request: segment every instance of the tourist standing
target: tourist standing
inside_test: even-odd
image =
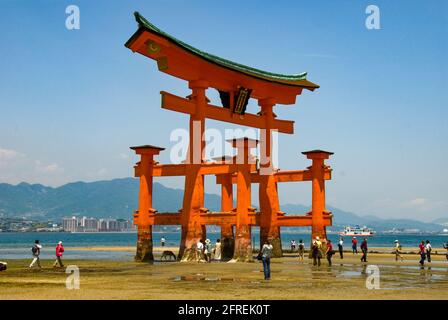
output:
[[[404,260],[402,254],[401,256],[401,251],[402,247],[400,243],[399,244],[399,240],[395,240],[395,259],[397,262],[399,257],[400,258],[402,262]]]
[[[353,236],[352,241],[352,250],[353,254],[357,254],[358,253],[357,246],[358,242],[355,236],[354,238]]]
[[[214,259],[218,261],[222,260],[221,259],[221,243],[220,239],[217,239],[215,244],[214,253]]]
[[[318,265],[319,266],[321,265],[322,251],[321,253],[322,243],[317,235],[312,245],[312,250],[313,264],[314,266]]]
[[[211,243],[210,239],[206,239],[205,242],[205,247],[204,252],[206,261],[210,263],[211,261],[212,250],[211,247]]]
[[[203,255],[204,245],[201,239],[197,242],[196,249],[196,257],[198,262],[201,262],[199,261],[203,260]]]
[[[331,240],[328,239],[327,242],[326,256],[329,266],[333,265],[332,264],[332,255],[334,254],[333,247]]]
[[[425,247],[425,242],[423,241],[422,240],[419,246],[420,261],[419,262],[422,267],[424,266],[424,262],[426,258]]]
[[[42,246],[39,241],[40,240],[35,240],[35,242],[31,250],[32,250],[33,259],[29,267],[30,268],[32,268],[36,263],[39,268],[42,268],[40,264],[40,257],[39,259],[41,248],[42,250]]]
[[[341,236],[338,243],[338,247],[340,258],[341,259],[343,259],[343,239]]]
[[[303,260],[304,258],[305,247],[304,243],[302,239],[299,240],[298,249],[299,259]]]
[[[363,242],[362,242],[360,247],[363,254],[361,258],[362,263],[363,262],[367,262],[367,253],[368,249],[367,244],[367,238],[364,238]]]
[[[62,244],[62,241],[59,241],[58,245],[56,247],[56,259],[53,265],[55,268],[58,263],[60,267],[64,267],[61,259],[64,251],[64,248]]]
[[[273,247],[269,240],[266,240],[266,241],[261,250],[261,256],[263,265],[264,275],[264,279],[266,280],[270,280],[270,260],[272,255]]]
[[[295,240],[291,240],[290,244],[291,246],[291,251],[294,252],[296,248],[296,241]]]
[[[160,240],[161,242],[161,246],[164,247],[165,245],[166,239],[162,236]]]
[[[426,241],[425,249],[426,253],[427,260],[430,264],[431,260],[431,255],[432,247],[429,240],[426,240]]]

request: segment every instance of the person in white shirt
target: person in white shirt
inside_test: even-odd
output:
[[[35,240],[35,244],[33,245],[32,250],[33,259],[29,267],[30,268],[32,268],[36,263],[39,268],[42,268],[40,262],[39,255],[40,257],[40,252],[42,248],[42,245],[40,245],[39,240]]]
[[[201,239],[197,242],[196,253],[196,257],[198,262],[204,260],[203,256],[204,246],[204,245]]]
[[[425,246],[427,261],[430,262],[431,262],[431,255],[432,247],[429,240],[426,240],[426,244]]]

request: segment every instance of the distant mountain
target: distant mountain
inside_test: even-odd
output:
[[[370,215],[368,216],[362,216],[333,207],[329,206],[326,208],[333,213],[333,225],[329,230],[339,230],[346,226],[355,226],[353,225],[367,226],[377,231],[381,231],[390,230],[394,228],[403,230],[406,229],[418,229],[422,231],[427,231],[432,232],[441,231],[441,225],[436,223],[427,223],[410,219],[385,219]],[[301,205],[288,204],[281,206],[281,209],[288,214],[304,213],[310,211],[311,208]]]
[[[107,181],[89,182],[91,183],[80,182],[70,183],[57,188],[48,187],[38,184],[21,183],[15,186],[8,184],[0,184],[0,216],[11,217],[21,217],[55,219],[72,215],[83,215],[95,217],[130,218],[138,205],[139,180],[134,178],[124,178]],[[159,183],[154,183],[154,207],[160,212],[177,212],[182,206],[182,200],[183,190],[168,188]],[[205,200],[207,207],[211,210],[218,211],[220,204],[219,195],[205,194]]]
[[[138,205],[139,180],[135,178],[125,178],[106,181],[100,181],[87,183],[83,182],[70,183],[56,188],[49,187],[38,184],[22,183],[15,185],[0,183],[0,217],[21,217],[49,219],[58,220],[64,216],[81,215],[96,217],[124,218],[129,219]],[[406,219],[383,219],[372,216],[362,216],[329,206],[328,209],[333,212],[334,216],[332,229],[338,230],[347,225],[365,225],[379,231],[389,230],[393,228],[400,229],[418,229],[426,231],[441,231],[441,225],[448,219],[440,220],[442,222],[427,223]],[[177,212],[182,206],[183,190],[170,188],[158,183],[154,183],[154,207],[160,212]],[[283,204],[280,209],[288,214],[303,214],[309,211],[309,207],[297,204]],[[213,194],[205,194],[205,206],[212,211],[220,211],[220,196]]]
[[[441,218],[437,219],[431,222],[433,223],[444,226],[444,227],[448,227],[448,218]]]

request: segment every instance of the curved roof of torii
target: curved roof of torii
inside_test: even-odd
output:
[[[129,48],[134,39],[139,35],[142,30],[145,30],[154,33],[179,46],[185,50],[205,60],[228,69],[261,79],[280,84],[304,88],[314,91],[313,90],[320,87],[316,84],[306,80],[307,72],[289,75],[273,73],[261,70],[240,64],[214,55],[200,50],[176,38],[161,30],[152,24],[136,11],[134,14],[139,26],[139,30],[126,42],[125,46]]]

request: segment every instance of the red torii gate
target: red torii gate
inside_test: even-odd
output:
[[[281,256],[280,226],[312,226],[312,237],[320,236],[325,242],[326,236],[325,227],[332,224],[332,215],[325,208],[325,180],[331,179],[331,169],[323,162],[333,153],[319,150],[303,152],[313,163],[307,170],[278,171],[273,169],[271,158],[272,148],[272,131],[292,134],[294,121],[276,119],[273,108],[276,104],[293,104],[304,88],[312,91],[319,87],[306,79],[306,73],[295,75],[284,75],[269,73],[232,62],[201,51],[165,33],[150,23],[139,14],[135,13],[139,28],[125,45],[132,50],[157,61],[158,70],[187,81],[193,93],[185,99],[162,91],[162,108],[190,115],[190,137],[187,158],[184,164],[158,164],[153,158],[165,149],[149,145],[130,147],[142,158],[135,167],[135,176],[140,178],[139,208],[134,215],[134,222],[138,227],[138,236],[136,261],[153,261],[152,246],[152,225],[181,225],[182,232],[179,256],[184,262],[195,259],[195,246],[198,241],[205,238],[205,225],[220,225],[224,256],[231,257],[236,261],[252,261],[251,226],[260,225],[260,244],[269,239],[274,246],[274,256]],[[260,141],[245,138],[229,140],[237,150],[237,155],[229,161],[225,159],[212,163],[204,161],[205,142],[203,138],[206,118],[265,130]],[[175,213],[159,213],[152,207],[152,183],[155,176],[185,176],[185,189],[182,209]],[[304,215],[287,215],[280,211],[277,183],[292,181],[312,181],[312,210]],[[204,175],[215,175],[217,183],[221,185],[222,195],[221,212],[210,212],[204,205]],[[223,108],[209,104],[205,92],[209,86],[220,91]],[[251,207],[251,183],[259,183],[260,212]],[[244,113],[249,96],[258,100],[261,111],[257,114]],[[261,154],[260,163],[250,155],[250,148],[256,148],[259,143]],[[237,185],[236,208],[233,208],[233,184]]]

